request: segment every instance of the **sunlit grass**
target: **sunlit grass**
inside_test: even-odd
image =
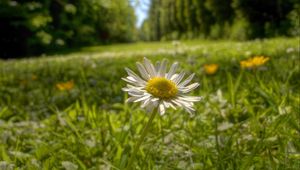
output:
[[[298,169],[300,165],[299,89],[300,84],[299,39],[281,39],[245,42],[211,41],[184,41],[177,45],[167,42],[146,44],[91,47],[75,53],[32,59],[0,61],[0,167],[21,167],[25,169],[57,169],[61,168],[96,169],[125,169],[134,145],[143,126],[148,121],[148,115],[136,105],[128,105],[124,102],[127,97],[121,89],[126,84],[120,79],[126,75],[124,67],[134,68],[135,62],[140,61],[147,55],[153,62],[166,57],[170,62],[179,61],[181,66],[190,73],[196,72],[195,81],[202,85],[193,94],[199,96],[204,96],[203,100],[195,105],[197,111],[193,117],[181,110],[168,110],[165,115],[155,119],[143,144],[137,155],[138,159],[133,165],[138,169],[287,169]],[[264,55],[270,58],[261,69],[240,69],[240,61],[257,55]],[[218,64],[218,71],[211,75],[204,74],[203,65],[212,63]],[[74,86],[68,90],[60,90],[55,86],[59,83],[73,81]]]

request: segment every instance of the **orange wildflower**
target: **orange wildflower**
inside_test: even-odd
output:
[[[265,64],[269,59],[269,57],[260,56],[256,56],[252,58],[252,61],[253,65],[257,67]]]
[[[219,67],[219,65],[217,64],[206,64],[205,63],[204,68],[205,73],[211,75],[216,73]]]
[[[31,78],[31,80],[37,80],[38,77],[36,75],[32,75]]]
[[[265,64],[269,59],[269,57],[259,56],[255,56],[255,57],[245,60],[240,61],[240,64],[241,68],[254,68],[259,67]]]
[[[242,60],[241,62],[240,60],[240,64],[241,68],[252,68],[253,67],[253,63],[250,61],[246,60]]]
[[[60,90],[61,91],[70,90],[74,88],[74,84],[73,80],[70,81],[61,83],[57,83],[56,86],[56,88]]]

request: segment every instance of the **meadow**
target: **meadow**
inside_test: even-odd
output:
[[[165,58],[169,61],[169,67],[174,61],[178,61],[181,68],[189,74],[196,73],[193,82],[199,82],[200,86],[191,93],[204,98],[195,104],[196,112],[192,115],[181,109],[174,110],[168,109],[164,115],[155,118],[134,162],[134,169],[148,170],[236,169],[299,169],[300,165],[300,60],[299,37],[297,38],[274,38],[241,42],[231,41],[191,41],[144,43],[104,46],[86,47],[70,53],[15,60],[0,60],[0,169],[38,169],[64,169],[68,170],[81,169],[124,169],[141,132],[150,116],[136,103],[125,103],[128,95],[121,89],[127,85],[121,78],[127,76],[125,66],[137,72],[136,63],[146,57],[154,63]],[[268,62],[258,68],[242,69],[239,62],[255,56],[269,57]],[[218,64],[218,70],[211,74],[205,73],[204,64]]]

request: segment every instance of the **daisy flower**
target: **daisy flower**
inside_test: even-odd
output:
[[[194,103],[200,101],[202,97],[191,96],[185,95],[195,89],[199,86],[199,83],[193,83],[188,85],[194,77],[194,73],[188,77],[183,81],[184,75],[185,77],[185,72],[181,71],[178,75],[176,72],[178,66],[177,62],[173,63],[169,71],[167,73],[167,61],[157,62],[155,66],[146,58],[144,58],[144,64],[137,62],[137,66],[140,76],[138,75],[128,68],[125,69],[129,75],[125,78],[121,78],[128,83],[127,87],[123,88],[123,91],[127,92],[131,97],[127,98],[127,102],[141,102],[141,107],[147,109],[145,110],[151,111],[157,107],[159,112],[162,116],[164,114],[166,109],[171,107],[171,108],[175,109],[178,107],[185,109],[187,112],[192,113],[195,111],[193,107]]]

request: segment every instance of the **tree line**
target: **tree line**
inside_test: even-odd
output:
[[[0,0],[0,58],[7,58],[25,56],[39,55],[46,52],[57,51],[83,46],[124,42],[133,42],[138,40],[147,41],[169,40],[203,38],[218,39],[232,39],[243,40],[279,36],[300,36],[299,14],[300,10],[300,0],[150,0],[148,17],[143,23],[140,29],[135,27],[136,19],[132,2],[142,2],[142,0]]]
[[[116,42],[130,42],[134,40],[136,35],[134,10],[127,0],[1,0],[0,3],[0,58],[6,58],[30,55],[38,55],[45,52],[64,49],[72,47],[111,43]]]
[[[203,38],[208,38],[217,39],[221,38],[242,40],[279,36],[300,36],[299,30],[300,26],[299,22],[300,2],[299,0],[151,0],[150,7],[148,14],[148,19],[142,24],[140,36],[142,40],[169,40],[180,39]]]

